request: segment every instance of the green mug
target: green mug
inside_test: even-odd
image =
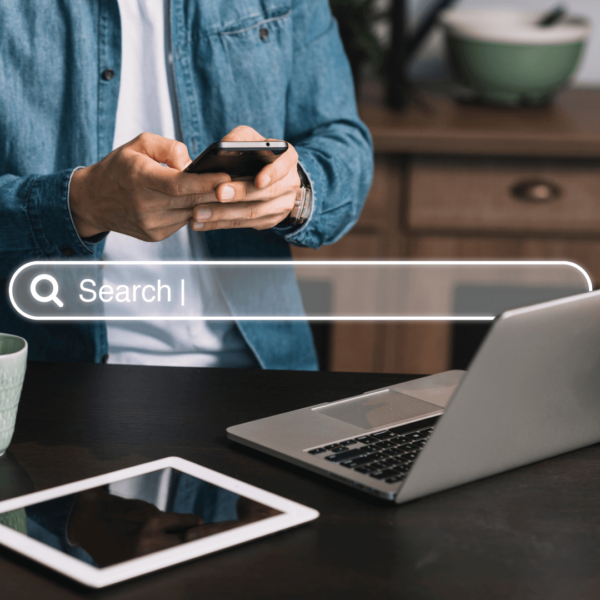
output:
[[[4,454],[11,441],[14,431],[18,406],[27,364],[27,354],[28,346],[26,340],[17,336],[5,334],[0,334],[0,457]]]

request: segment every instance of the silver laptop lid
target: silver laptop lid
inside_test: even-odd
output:
[[[597,291],[507,312],[497,319],[430,439],[419,455],[396,499],[400,503],[585,446],[600,441],[600,292]]]

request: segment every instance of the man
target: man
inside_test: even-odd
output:
[[[129,0],[38,2],[33,6],[0,0],[0,173],[0,277],[8,278],[25,261],[59,257],[115,260],[290,259],[289,243],[313,247],[338,240],[357,220],[372,177],[372,151],[369,133],[357,117],[350,70],[326,0],[278,0],[267,4],[258,0]],[[315,369],[316,359],[308,324],[299,322],[179,322],[124,322],[108,327],[102,322],[76,322],[58,325],[26,322],[18,317],[4,298],[0,314],[0,330],[26,337],[32,359],[210,366],[259,366],[266,368]],[[252,182],[231,182],[227,176],[182,173],[192,157],[216,140],[261,140],[267,138],[288,140],[291,148]],[[213,302],[234,315],[242,311],[247,298],[261,291],[261,280],[248,287],[212,275],[197,280],[194,295],[199,309]],[[301,305],[297,286],[292,273],[272,292],[273,304]],[[308,187],[312,201],[307,215],[291,213],[299,186]]]

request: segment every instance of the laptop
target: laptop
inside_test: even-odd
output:
[[[400,384],[230,427],[227,432],[230,439],[385,499],[402,503],[589,445],[600,442],[600,290],[505,312],[497,318],[467,371],[450,371]]]

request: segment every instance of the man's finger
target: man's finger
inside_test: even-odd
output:
[[[261,135],[255,130],[248,126],[242,125],[235,128],[223,137],[221,141],[227,142],[228,141],[265,141],[265,138]]]
[[[284,220],[289,213],[289,211],[276,215],[272,215],[252,220],[217,221],[211,221],[194,225],[196,223],[194,220],[192,227],[197,231],[208,231],[229,229],[250,228],[257,230],[263,230],[272,228]]]
[[[265,207],[263,202],[241,202],[225,206],[218,204],[204,205],[195,207],[193,211],[193,219],[197,222],[205,222],[209,220],[216,221],[246,221],[264,216]]]
[[[267,165],[258,173],[255,179],[255,184],[257,188],[262,189],[267,187],[285,178],[290,172],[294,172],[299,181],[299,177],[297,174],[297,168],[298,156],[294,147],[290,143],[287,150],[277,158],[274,162]]]
[[[273,198],[279,196],[282,190],[268,188],[264,191],[258,190],[252,181],[237,181],[233,182],[228,182],[219,185],[215,191],[218,202],[231,203]]]
[[[219,221],[246,221],[261,218],[291,210],[293,206],[295,196],[290,193],[268,201],[263,201],[239,202],[231,204],[219,204],[221,203],[202,205],[196,206],[193,210],[193,218],[196,222]]]
[[[179,171],[183,171],[190,162],[190,158],[187,148],[183,143],[167,138],[158,135],[145,132],[136,137],[131,143],[132,147],[138,151],[144,153],[157,162],[166,164],[170,167]]]
[[[181,172],[170,168],[164,167],[152,160],[148,160],[144,163],[141,175],[143,185],[149,188],[170,196],[188,196],[194,194],[203,194],[212,192],[218,185],[231,181],[230,176],[225,173],[215,173],[197,174]]]
[[[283,179],[276,182],[272,185],[261,189],[256,187],[253,181],[237,181],[227,182],[219,185],[216,190],[217,201],[227,204],[235,202],[256,201],[264,201],[273,199],[285,194],[290,193],[292,189],[300,186],[300,182],[299,177],[295,171]]]
[[[270,229],[285,219],[290,210],[283,210],[283,211],[258,218],[249,220],[244,219],[234,220],[222,220],[202,222],[192,221],[190,226],[196,231],[209,231],[227,229],[252,228],[257,230]]]
[[[219,202],[215,190],[210,192],[201,194],[191,194],[186,196],[174,197],[172,206],[179,208],[186,208],[193,209],[195,206],[210,203]]]

